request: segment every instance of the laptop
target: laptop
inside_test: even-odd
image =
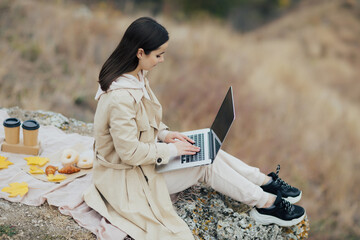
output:
[[[212,164],[225,139],[226,136],[235,118],[235,112],[232,87],[230,87],[226,95],[211,127],[209,128],[202,129],[185,132],[182,133],[194,140],[196,146],[200,147],[200,151],[194,155],[187,155],[177,156],[170,158],[168,164],[156,165],[156,171],[160,173],[185,168],[199,166],[203,165]]]

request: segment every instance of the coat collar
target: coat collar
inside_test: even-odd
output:
[[[144,96],[144,94],[142,90],[140,89],[127,89],[127,91],[131,94],[134,99],[135,99],[136,103],[139,103]]]
[[[102,95],[108,92],[119,89],[138,89],[142,90],[143,94],[146,98],[150,98],[150,97],[147,90],[146,89],[145,85],[149,83],[146,77],[147,71],[142,70],[138,72],[138,78],[130,74],[123,74],[114,81],[112,82],[107,91],[103,91],[101,88],[100,83],[98,89],[98,90],[95,96],[95,100],[99,100],[101,96]],[[141,97],[137,95],[133,97],[135,97],[138,102]]]

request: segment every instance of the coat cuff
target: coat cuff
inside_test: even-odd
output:
[[[178,151],[174,143],[169,143],[168,146],[169,148],[170,158],[173,157],[177,156],[178,155]]]
[[[157,143],[157,152],[155,160],[155,163],[158,165],[167,164],[169,161],[170,156],[170,152],[169,149],[168,144],[164,143]]]

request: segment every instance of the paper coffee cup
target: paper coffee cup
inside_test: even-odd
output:
[[[26,120],[28,121],[24,121],[22,125],[23,131],[23,137],[24,145],[27,146],[36,146],[38,143],[38,130],[40,126],[39,123],[34,120]]]
[[[5,132],[5,142],[9,144],[17,144],[19,143],[20,129],[20,120],[19,120],[16,118],[8,118],[4,120],[3,124]]]

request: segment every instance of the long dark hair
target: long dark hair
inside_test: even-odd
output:
[[[147,17],[141,17],[133,22],[126,30],[122,39],[114,51],[105,62],[99,74],[99,83],[103,91],[107,91],[113,81],[123,74],[135,70],[138,65],[139,61],[136,55],[139,48],[142,48],[147,56],[152,51],[158,49],[162,45],[169,40],[169,36],[167,30],[161,25],[151,18]]]

